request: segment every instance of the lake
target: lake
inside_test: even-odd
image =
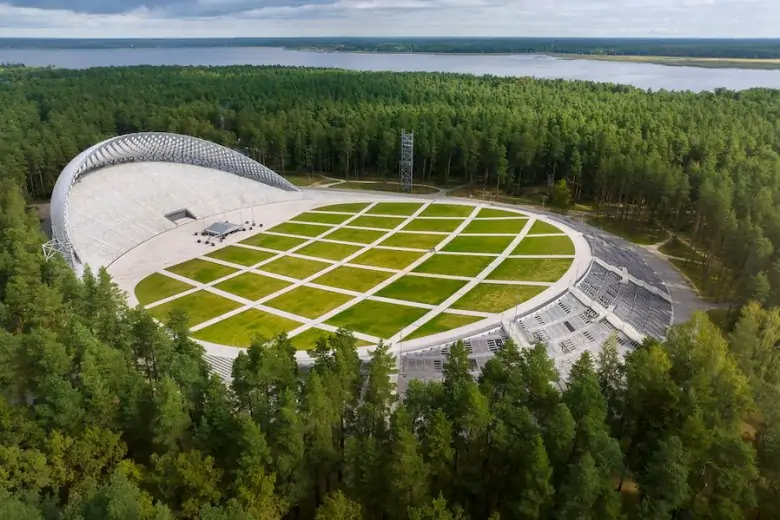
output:
[[[502,76],[553,78],[607,82],[632,85],[644,89],[690,90],[699,91],[720,88],[739,90],[756,87],[780,88],[780,70],[714,69],[666,66],[653,64],[553,58],[548,56],[523,54],[511,55],[399,54],[367,53],[336,53],[290,50],[268,47],[213,47],[209,48],[48,49],[0,49],[0,63],[23,63],[29,66],[49,66],[78,69],[102,66],[160,65],[276,65],[337,68],[372,71],[418,71],[487,74]]]

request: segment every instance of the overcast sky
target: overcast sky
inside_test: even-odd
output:
[[[269,37],[292,36],[560,36],[780,37],[780,0],[315,0],[0,0],[0,37]]]

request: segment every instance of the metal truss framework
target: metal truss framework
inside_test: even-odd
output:
[[[61,252],[71,266],[76,268],[77,260],[68,233],[68,199],[71,188],[83,176],[110,166],[138,162],[165,162],[192,165],[218,170],[248,178],[285,191],[301,191],[272,170],[238,152],[212,142],[189,136],[159,132],[149,132],[124,135],[106,140],[84,151],[70,162],[60,174],[53,190],[51,203],[52,229],[54,238],[47,250]]]
[[[401,190],[405,192],[411,192],[413,184],[413,148],[414,132],[407,133],[405,130],[402,130],[401,137],[401,158],[399,163]]]

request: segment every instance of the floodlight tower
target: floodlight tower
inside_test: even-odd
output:
[[[408,192],[412,192],[413,178],[413,144],[414,136],[413,131],[409,133],[402,129],[401,138],[401,158],[399,162],[400,177],[401,191]]]

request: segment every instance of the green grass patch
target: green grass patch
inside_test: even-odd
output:
[[[285,222],[269,229],[268,231],[306,237],[315,237],[321,235],[332,228],[325,226],[304,224],[292,222]]]
[[[643,224],[633,220],[623,220],[611,219],[604,217],[590,217],[587,222],[589,224],[621,237],[627,240],[638,244],[647,245],[655,244],[666,239],[667,234],[664,230],[648,228],[646,224]]]
[[[490,208],[482,208],[478,213],[476,217],[478,219],[486,218],[507,217],[521,217],[522,215],[516,212],[506,210]]]
[[[304,239],[298,238],[259,233],[240,242],[243,244],[274,250],[281,251],[286,251],[301,244],[306,241]]]
[[[355,264],[382,267],[393,269],[404,269],[424,254],[416,252],[388,249],[381,249],[375,248],[369,250],[350,262],[350,263]]]
[[[531,228],[528,233],[529,235],[538,234],[559,234],[564,232],[556,226],[540,220],[536,220],[533,224]]]
[[[188,325],[191,327],[199,324],[233,310],[241,306],[238,302],[219,296],[210,292],[201,290],[152,308],[148,310],[153,316],[163,322],[167,321],[170,313],[175,310],[185,310],[189,319]]]
[[[376,295],[383,297],[422,303],[433,305],[437,305],[441,303],[467,283],[466,281],[450,279],[445,279],[408,275],[400,278],[386,287],[379,291]]]
[[[390,247],[404,247],[416,249],[428,250],[435,247],[442,241],[445,236],[443,235],[423,234],[396,232],[380,243],[379,246]]]
[[[284,174],[283,177],[288,181],[296,186],[303,187],[315,185],[324,179],[318,175],[288,174]]]
[[[575,251],[574,245],[571,239],[567,236],[553,236],[549,237],[525,237],[511,254],[515,255],[574,255]]]
[[[290,285],[290,283],[278,279],[247,272],[219,283],[215,287],[219,289],[253,301],[264,297]]]
[[[362,249],[358,246],[347,245],[329,242],[316,241],[298,250],[297,249],[296,254],[333,260],[341,260]]]
[[[489,256],[455,255],[453,254],[437,253],[420,265],[414,269],[414,272],[451,275],[456,276],[475,277],[489,264],[497,257]]]
[[[294,217],[291,221],[313,222],[327,224],[339,224],[352,217],[348,215],[336,213],[326,213],[306,212]]]
[[[492,220],[473,220],[463,231],[463,233],[504,233],[517,234],[524,228],[527,223],[527,219],[523,218],[518,218],[516,219]]]
[[[386,234],[384,231],[376,231],[359,229],[345,228],[340,228],[325,237],[326,240],[335,240],[363,244],[369,244],[374,242]]]
[[[346,182],[333,186],[334,189],[346,189],[363,190],[376,191],[397,192],[401,191],[401,187],[400,183],[386,182]],[[413,185],[412,188],[411,193],[416,194],[427,194],[436,193],[440,190],[436,187],[421,185]]]
[[[341,305],[354,298],[351,296],[315,288],[302,286],[285,293],[272,299],[265,303],[265,305],[284,311],[311,319],[316,318]]]
[[[474,211],[474,206],[469,205],[449,204],[440,204],[432,203],[418,216],[425,217],[467,217]]]
[[[264,265],[260,269],[264,271],[298,279],[304,279],[314,274],[327,267],[332,264],[312,260],[302,259],[294,257],[284,257]]]
[[[276,315],[255,309],[248,309],[236,315],[193,333],[194,338],[214,343],[238,347],[248,347],[254,337],[261,337],[270,339],[277,335],[299,327],[301,323]]]
[[[455,303],[452,307],[458,309],[494,313],[503,312],[520,304],[530,299],[544,291],[546,287],[538,286],[514,285],[502,284],[480,283],[473,288]]]
[[[729,278],[724,279],[720,276],[716,267],[711,267],[705,275],[703,268],[703,264],[699,262],[674,259],[669,259],[669,262],[677,268],[687,279],[694,287],[701,297],[710,301],[728,300],[735,296],[724,289],[732,285]],[[728,272],[724,276],[729,277]],[[720,289],[721,294],[718,294]]]
[[[328,338],[332,333],[323,329],[314,328],[310,328],[290,339],[290,341],[297,350],[315,350],[317,343],[321,338]]]
[[[341,266],[313,280],[313,283],[359,292],[364,292],[377,285],[393,275],[393,273],[347,266]]]
[[[409,335],[403,338],[409,340],[444,332],[468,325],[485,318],[457,314],[441,313],[424,324]]]
[[[509,236],[457,236],[443,248],[443,251],[452,252],[472,252],[494,254],[499,254],[503,252],[513,239],[513,237]]]
[[[320,338],[324,338],[328,339],[336,334],[323,329],[314,328],[310,328],[290,339],[291,342],[297,350],[311,350],[315,349],[317,343]],[[357,342],[357,347],[362,347],[372,345],[375,343],[355,338]]]
[[[677,237],[672,238],[659,247],[659,251],[664,254],[675,257],[686,259],[700,259],[701,253],[693,251],[691,247],[683,242]]]
[[[403,229],[406,230],[415,231],[452,232],[464,221],[460,219],[428,219],[418,218],[408,223]]]
[[[353,213],[357,213],[361,211],[371,203],[365,202],[367,203],[348,203],[331,205],[315,208],[317,211],[336,212]]]
[[[364,300],[338,314],[330,319],[327,323],[334,326],[347,328],[383,339],[388,339],[424,315],[429,311],[425,309],[370,300]]]
[[[401,218],[391,217],[365,216],[361,216],[350,222],[348,226],[359,227],[377,228],[384,229],[393,229],[402,223],[405,219]]]
[[[212,252],[205,256],[245,266],[251,266],[274,256],[276,254],[268,252],[236,246],[228,246]]]
[[[197,281],[201,283],[208,283],[228,275],[237,271],[236,269],[212,262],[199,259],[193,259],[164,269],[168,271]]]
[[[180,293],[194,288],[193,286],[165,275],[158,273],[153,273],[142,280],[135,286],[134,291],[136,297],[140,304],[145,305]]]
[[[533,281],[538,282],[555,282],[563,276],[572,264],[572,260],[568,259],[552,259],[548,258],[536,259],[522,259],[510,258],[505,260],[494,270],[488,276],[489,279],[502,280]]]
[[[369,214],[384,215],[411,215],[421,207],[423,203],[413,203],[401,202],[397,203],[391,202],[386,202],[382,203],[378,203],[368,211]]]

